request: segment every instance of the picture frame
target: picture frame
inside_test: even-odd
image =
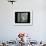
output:
[[[18,12],[19,11],[15,12],[15,25],[18,26],[32,26],[33,22],[33,18],[32,11],[26,11]]]

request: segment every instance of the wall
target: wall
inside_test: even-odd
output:
[[[44,0],[17,0],[13,5],[9,2],[6,0],[0,0],[0,40],[12,40],[10,39],[14,40],[15,40],[15,39],[17,36],[18,32],[25,32],[31,35],[31,38],[34,40],[38,40],[36,41],[44,40],[42,41],[46,40],[46,35],[45,37],[46,33],[46,1]],[[23,10],[30,11],[32,10],[33,12],[33,25],[31,26],[15,26],[14,22],[14,18],[15,14],[14,15],[15,11],[25,11]]]

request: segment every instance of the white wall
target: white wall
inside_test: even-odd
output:
[[[17,0],[13,5],[6,0],[0,0],[0,40],[9,40],[13,39],[14,40],[17,36],[18,32],[25,32],[30,34],[32,39],[35,40],[40,41],[41,40],[45,41],[43,40],[46,40],[46,0]],[[31,26],[15,26],[14,23],[14,18],[15,14],[14,16],[15,11],[25,11],[23,10],[29,11],[27,10],[31,11],[32,9],[33,13],[33,25]]]

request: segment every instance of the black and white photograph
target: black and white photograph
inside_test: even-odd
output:
[[[15,15],[15,23],[30,23],[30,12],[16,12]]]
[[[27,26],[32,25],[32,20],[33,22],[32,18],[33,20],[32,16],[32,12],[31,12],[25,11],[27,12],[15,12],[15,25],[18,25],[16,26],[21,25],[26,25]]]

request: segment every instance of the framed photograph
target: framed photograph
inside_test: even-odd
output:
[[[32,12],[15,12],[15,24],[18,25],[32,25]]]

